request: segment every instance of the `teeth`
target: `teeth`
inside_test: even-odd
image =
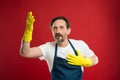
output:
[[[60,40],[61,39],[63,38],[61,37],[56,37],[56,39]]]

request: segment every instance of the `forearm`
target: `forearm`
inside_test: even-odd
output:
[[[25,42],[23,39],[21,42],[20,54],[21,56],[25,56],[29,54],[30,48],[30,42]]]
[[[43,56],[43,54],[40,48],[36,47],[30,47],[30,42],[26,42],[22,40],[21,45],[20,51],[20,55],[27,58],[35,58]]]

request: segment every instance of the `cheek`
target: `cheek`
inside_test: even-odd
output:
[[[64,34],[64,36],[68,36],[68,32],[64,32],[63,36]]]
[[[55,34],[52,30],[51,32],[54,37]]]
[[[65,33],[64,31],[64,35],[67,35],[65,36],[69,35],[69,33],[67,30]]]

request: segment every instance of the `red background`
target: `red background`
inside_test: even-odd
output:
[[[119,80],[120,77],[118,72],[120,67],[119,62],[119,55],[120,57],[119,49],[120,41],[119,37],[120,37],[119,33],[120,27],[120,7],[119,0],[58,0],[60,1],[54,0],[4,0],[0,2],[0,54],[0,80],[50,80],[50,76],[48,72],[48,68],[47,65],[45,61],[41,61],[37,58],[33,59],[30,59],[24,58],[19,55],[19,51],[21,42],[21,39],[23,35],[25,27],[25,19],[28,11],[32,10],[34,17],[35,15],[36,22],[35,20],[34,28],[33,39],[31,43],[31,46],[37,46],[48,41],[49,41],[53,40],[49,26],[50,21],[52,18],[60,15],[68,17],[71,23],[72,32],[71,33],[69,37],[71,38],[84,40],[95,53],[99,58],[99,64],[93,67],[89,68],[85,68],[85,73],[83,77],[83,80]]]

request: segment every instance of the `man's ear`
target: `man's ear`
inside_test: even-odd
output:
[[[68,36],[71,32],[71,28],[68,28],[68,34],[67,32]]]

